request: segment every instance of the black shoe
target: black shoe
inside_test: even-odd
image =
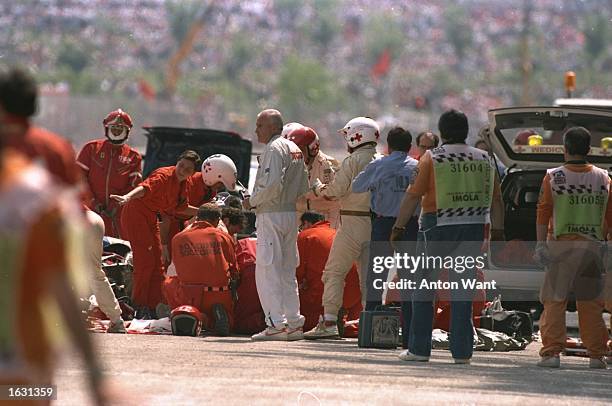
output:
[[[223,305],[219,304],[214,304],[212,308],[214,319],[214,331],[217,335],[222,336],[228,336],[230,332],[229,317]]]
[[[346,311],[343,307],[341,307],[338,313],[337,323],[338,333],[338,334],[341,339],[344,335],[344,330],[345,324],[344,319]]]
[[[144,319],[144,315],[146,307],[142,306],[134,306],[134,316],[133,314],[134,319]]]
[[[138,319],[149,320],[156,319],[155,311],[146,306],[139,306],[135,312],[135,316],[134,318]]]

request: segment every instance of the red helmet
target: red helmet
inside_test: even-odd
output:
[[[104,118],[103,123],[105,130],[105,135],[112,144],[122,144],[127,140],[130,130],[132,127],[132,119],[127,113],[120,109],[111,112]],[[110,127],[120,127],[117,129]]]
[[[513,145],[520,145],[525,146],[529,145],[529,137],[532,135],[537,135],[536,131],[532,129],[528,129],[530,130],[523,130],[518,133],[515,137],[513,141]]]
[[[172,331],[173,335],[184,336],[198,336],[202,328],[203,320],[202,314],[196,307],[188,305],[182,305],[172,310],[170,317]]]
[[[320,144],[318,135],[312,128],[308,127],[297,127],[288,133],[285,137],[289,140],[294,142],[298,146],[307,148],[310,157],[315,157],[318,153],[320,148]]]
[[[111,125],[124,125],[131,129],[133,125],[131,117],[125,112],[121,108],[111,112],[104,118],[103,123],[104,127],[108,127]]]

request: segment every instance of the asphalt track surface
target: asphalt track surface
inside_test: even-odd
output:
[[[610,404],[612,400],[612,370],[589,370],[587,359],[576,357],[562,357],[562,368],[558,370],[543,369],[535,366],[540,343],[533,343],[524,351],[506,353],[476,352],[470,366],[451,364],[450,352],[434,349],[430,363],[406,363],[397,358],[398,350],[358,349],[355,339],[287,342],[253,342],[247,337],[176,337],[172,336],[95,334],[95,339],[106,373],[123,394],[138,405],[195,405],[207,404],[224,405],[432,405],[448,404],[519,405]],[[90,404],[84,385],[84,370],[78,358],[68,353],[62,359],[57,376],[58,398],[55,405],[77,405]]]

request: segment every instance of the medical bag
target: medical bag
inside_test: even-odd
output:
[[[400,328],[401,326],[400,313],[398,309],[390,308],[379,306],[373,311],[362,311],[360,314],[359,323],[358,346],[361,348],[390,348],[395,349],[400,343]]]

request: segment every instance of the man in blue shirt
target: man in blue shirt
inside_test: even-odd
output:
[[[374,160],[355,178],[352,184],[352,191],[356,193],[371,191],[372,231],[370,240],[376,244],[371,246],[370,259],[373,255],[380,256],[393,256],[393,248],[389,243],[389,237],[399,211],[403,197],[408,186],[416,175],[416,169],[418,161],[408,155],[412,141],[411,133],[399,126],[390,130],[387,137],[389,155]],[[373,289],[373,280],[381,278],[386,281],[388,271],[374,275],[368,265],[366,279],[367,283],[366,302],[366,310],[373,310],[382,303],[382,291]],[[403,239],[407,241],[416,241],[418,229],[418,217],[413,217],[407,225]],[[407,297],[402,293],[402,311],[404,318],[405,326],[408,326],[411,312],[411,307]]]

